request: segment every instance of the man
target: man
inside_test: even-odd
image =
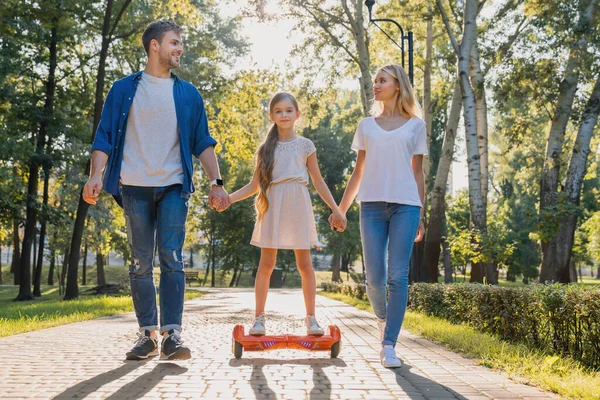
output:
[[[126,355],[128,359],[141,360],[158,354],[158,329],[162,335],[161,359],[180,360],[192,357],[189,348],[183,346],[181,338],[185,279],[182,256],[189,196],[194,192],[193,177],[193,156],[198,157],[212,184],[208,200],[210,207],[228,205],[229,199],[222,182],[214,149],[216,141],[210,136],[202,97],[194,86],[174,75],[170,69],[178,68],[183,51],[180,27],[173,22],[159,21],[150,24],[143,33],[142,40],[148,59],[145,69],[114,83],[106,98],[101,119],[92,148],[91,174],[83,190],[84,201],[95,205],[102,188],[112,194],[125,209],[126,226],[132,257],[129,274],[132,296],[139,326],[138,337],[132,349]],[[153,263],[156,246],[160,261],[160,322],[159,326],[153,271]]]

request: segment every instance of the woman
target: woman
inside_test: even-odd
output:
[[[358,125],[351,148],[358,152],[355,168],[340,204],[341,211],[345,214],[356,196],[360,204],[360,227],[366,273],[367,294],[377,317],[382,347],[380,358],[384,367],[400,367],[402,364],[394,349],[407,307],[409,263],[414,241],[421,241],[424,235],[423,211],[424,180],[422,170],[423,155],[428,154],[425,123],[420,117],[421,111],[406,73],[400,65],[390,64],[379,69],[374,80],[374,90],[375,100],[372,111],[372,117],[364,118]],[[332,214],[329,220],[332,227],[342,231],[346,222]],[[389,299],[386,287],[389,287]]]

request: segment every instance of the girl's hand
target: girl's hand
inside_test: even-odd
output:
[[[231,197],[230,195],[226,195],[228,196],[223,200],[216,206],[216,209],[218,212],[222,212],[228,208],[232,204]]]
[[[331,229],[339,232],[343,232],[346,229],[347,225],[347,221],[346,217],[341,211],[339,208],[336,208],[330,216],[328,220],[330,224]]]
[[[422,241],[425,235],[425,230],[424,221],[421,219],[419,223],[419,225],[416,236],[414,241],[417,242],[418,242]]]

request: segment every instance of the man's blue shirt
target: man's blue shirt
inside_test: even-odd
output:
[[[107,96],[104,105],[101,118],[91,150],[100,150],[109,156],[103,179],[103,185],[105,190],[113,195],[120,204],[120,188],[119,183],[126,129],[129,113],[142,73],[138,72],[114,83]],[[197,89],[191,84],[173,74],[174,81],[173,90],[180,144],[180,151],[184,178],[182,192],[188,195],[195,191],[192,179],[193,175],[193,157],[197,157],[207,148],[218,143],[210,136],[203,99]]]

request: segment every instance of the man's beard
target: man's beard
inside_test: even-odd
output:
[[[179,66],[179,64],[175,64],[172,62],[171,61],[171,56],[169,55],[164,56],[166,57],[160,57],[159,60],[160,64],[165,67],[171,69],[180,67]]]

